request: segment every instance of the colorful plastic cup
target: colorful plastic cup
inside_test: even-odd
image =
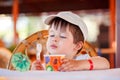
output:
[[[59,65],[60,67],[62,63],[61,59],[62,59],[66,56],[64,55],[44,55],[45,67],[47,71],[58,71]]]

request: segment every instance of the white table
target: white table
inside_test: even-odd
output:
[[[39,71],[30,71],[26,72],[12,71],[5,69],[0,69],[0,80],[120,80],[120,68],[114,68],[116,69],[101,70],[86,71],[82,71],[66,72],[55,72]]]

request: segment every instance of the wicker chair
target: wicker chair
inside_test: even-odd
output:
[[[7,65],[10,59],[12,54],[10,50],[4,47],[0,47],[0,68],[5,68],[6,70],[7,66]]]
[[[27,54],[27,55],[31,61],[31,62],[35,60],[36,58],[36,44],[38,43],[42,44],[42,51],[40,57],[42,58],[40,58],[43,63],[44,59],[43,55],[46,54],[47,54],[46,45],[46,41],[48,37],[48,30],[41,30],[43,31],[39,31],[31,35],[17,45],[18,46],[14,49],[13,54],[14,54],[18,52],[23,52],[21,53]],[[90,43],[86,42],[85,42],[84,46],[80,53],[81,54],[85,54],[87,51],[90,55],[91,56],[96,56],[97,54],[95,50],[91,45]],[[11,62],[11,58],[8,65],[8,69],[13,70],[15,70],[12,65]]]

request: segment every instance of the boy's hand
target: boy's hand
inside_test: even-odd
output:
[[[31,66],[31,70],[44,70],[44,69],[40,61],[41,60],[37,60],[33,62]]]
[[[72,60],[65,58],[63,59],[62,60],[62,65],[59,67],[59,71],[75,71],[79,70],[79,61],[75,60]]]

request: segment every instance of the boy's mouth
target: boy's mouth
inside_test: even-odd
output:
[[[53,49],[57,48],[57,46],[55,45],[51,45],[49,46]]]

